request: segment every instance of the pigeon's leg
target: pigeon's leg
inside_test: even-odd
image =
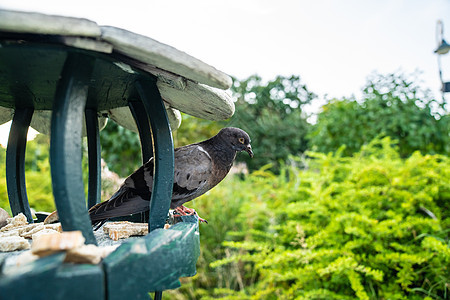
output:
[[[180,206],[179,206],[174,210],[177,212],[181,215],[193,215],[197,212],[194,209],[186,207],[182,205]]]
[[[192,215],[197,214],[198,218],[200,222],[208,223],[207,220],[204,219],[200,217],[194,209],[188,208],[182,205],[177,207],[173,210],[178,214],[175,215],[174,213],[174,217],[184,216],[188,215]]]

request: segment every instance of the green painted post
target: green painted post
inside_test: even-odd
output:
[[[149,231],[159,228],[163,228],[168,215],[172,196],[174,169],[174,151],[171,131],[163,101],[156,85],[156,80],[148,79],[142,79],[137,81],[136,86],[138,92],[144,105],[150,121],[153,140],[155,165],[152,195],[150,206]]]
[[[69,53],[66,59],[57,88],[53,107],[51,127],[50,160],[53,191],[56,205],[63,230],[68,231],[81,230],[88,244],[96,244],[86,206],[81,164],[81,139],[82,119],[87,98],[90,78],[96,58],[77,53]]]
[[[88,153],[89,176],[88,183],[88,209],[100,201],[101,195],[101,151],[97,113],[95,109],[88,108],[85,110],[86,128],[87,133]]]
[[[32,108],[16,108],[13,119],[9,135],[6,156],[6,176],[8,196],[12,213],[16,215],[22,212],[26,216],[29,223],[33,223],[33,219],[31,213],[26,191],[25,172],[25,154],[28,128],[30,124],[34,109]]]
[[[139,133],[141,145],[142,161],[145,164],[153,155],[153,147],[152,142],[151,131],[147,113],[146,113],[144,105],[142,102],[134,101],[129,101],[129,107],[135,120]]]
[[[170,126],[162,98],[156,85],[156,79],[142,79],[136,82],[136,87],[150,120],[153,142],[154,162],[154,177],[149,216],[149,233],[153,230],[159,228],[163,228],[168,215],[172,196],[174,169],[174,151],[171,131]],[[153,299],[162,300],[162,291],[156,291]]]
[[[139,134],[141,146],[142,161],[144,165],[153,155],[153,149],[151,131],[149,120],[144,105],[141,101],[129,101],[129,108],[132,114],[137,126]],[[140,216],[140,222],[144,223],[148,222],[149,216],[149,212],[144,212],[139,214]]]

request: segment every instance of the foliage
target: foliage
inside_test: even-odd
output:
[[[234,80],[232,89],[237,99],[236,106],[236,112],[227,125],[242,128],[248,132],[253,142],[252,146],[256,155],[252,160],[242,155],[239,159],[247,163],[250,170],[255,170],[270,162],[274,164],[273,170],[278,170],[279,161],[286,160],[289,155],[296,155],[306,150],[307,146],[306,137],[308,126],[305,115],[302,110],[302,106],[311,102],[316,96],[308,90],[306,86],[301,81],[299,76],[277,76],[274,80],[264,83],[259,76],[254,75],[242,81]]]
[[[327,154],[308,152],[308,157],[292,157],[290,165],[282,167],[280,175],[275,175],[265,168],[252,173],[243,182],[237,177],[229,178],[197,202],[197,211],[210,222],[201,226],[201,255],[198,265],[198,275],[191,280],[186,280],[179,290],[167,293],[167,299],[410,299],[448,299],[448,290],[450,259],[449,243],[450,213],[450,158],[438,155],[423,155],[416,151],[409,159],[401,159],[397,149],[388,137],[368,144],[352,157],[342,157],[342,149],[335,153]]]
[[[49,160],[49,139],[47,135],[38,134],[35,139],[27,143],[25,159],[25,175],[27,191],[27,195],[30,206],[36,211],[45,211],[50,212],[55,210],[54,200],[53,199]],[[0,170],[0,180],[3,184],[0,184],[0,207],[6,209],[9,213],[11,212],[7,195],[6,176],[4,166]],[[5,162],[6,156],[6,150],[0,146],[0,157],[1,161]]]
[[[342,145],[346,145],[344,155],[350,155],[377,136],[389,136],[397,140],[401,157],[407,157],[418,149],[423,153],[450,154],[450,116],[443,114],[443,107],[429,96],[428,92],[423,90],[411,80],[404,75],[395,74],[383,75],[376,74],[369,79],[364,91],[363,100],[359,102],[352,99],[333,100],[324,106],[318,117],[318,121],[310,135],[310,147],[321,152],[336,151]]]
[[[11,211],[9,207],[9,203],[7,194],[6,179],[6,170],[3,164],[0,168],[0,207],[6,210],[10,213]],[[0,161],[4,164],[6,160],[6,149],[5,149],[0,146]]]
[[[118,174],[122,177],[126,177],[139,167],[142,164],[140,143],[138,134],[135,133],[118,125],[114,121],[109,121],[104,129],[100,132],[100,140],[102,148],[101,153],[102,157],[107,163],[107,164],[112,171]]]
[[[185,145],[202,141],[208,139],[218,133],[223,126],[223,122],[216,122],[198,118],[182,113],[182,124],[179,129],[173,132],[174,142],[174,146],[179,147]]]
[[[35,139],[27,142],[25,160],[25,175],[28,200],[31,208],[35,211],[40,211],[51,212],[55,210],[55,206],[52,189],[51,176],[49,158],[49,150],[50,144],[48,135],[38,134]],[[106,166],[102,166],[102,201],[107,199],[118,189],[118,184],[121,180],[116,175],[109,172]],[[11,213],[10,207],[7,195],[6,174],[5,166],[0,169],[0,206]],[[82,164],[83,179],[85,188],[85,194],[87,198],[88,171],[87,148],[86,138],[84,139],[82,146],[83,153]],[[6,149],[0,147],[0,161],[5,162],[6,158]]]
[[[42,211],[51,212],[55,210],[54,198],[53,197],[49,158],[49,153],[50,141],[48,136],[39,133],[34,140],[27,143],[25,162],[25,176],[27,188],[27,194],[30,205],[35,211]]]

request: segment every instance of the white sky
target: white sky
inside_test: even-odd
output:
[[[175,47],[241,80],[255,73],[268,80],[278,75],[299,75],[308,88],[322,99],[355,95],[359,95],[368,75],[375,71],[385,74],[401,70],[408,74],[418,69],[421,73],[422,87],[431,89],[435,97],[441,98],[437,65],[437,57],[433,52],[437,46],[436,35],[436,23],[439,18],[444,22],[444,38],[450,42],[450,1],[440,0],[373,0],[369,1],[347,0],[334,1],[328,0],[305,1],[283,0],[188,0],[140,1],[135,0],[121,1],[95,1],[91,0],[63,1],[42,0],[36,1],[0,0],[0,8],[32,11],[87,18],[95,21],[100,25],[112,25],[145,35]],[[444,79],[450,81],[450,53],[442,57]],[[2,134],[0,126],[0,143]]]

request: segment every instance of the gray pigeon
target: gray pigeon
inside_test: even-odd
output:
[[[229,127],[223,129],[215,136],[202,142],[181,147],[174,149],[174,163],[175,167],[172,199],[170,207],[179,215],[186,215],[196,213],[193,209],[183,207],[184,203],[200,196],[215,186],[224,179],[230,170],[235,159],[237,152],[246,151],[253,157],[249,134],[238,128]],[[154,161],[151,157],[150,160],[128,177],[118,191],[108,200],[91,207],[89,214],[93,225],[103,224],[107,219],[148,211],[151,197],[153,182]]]

